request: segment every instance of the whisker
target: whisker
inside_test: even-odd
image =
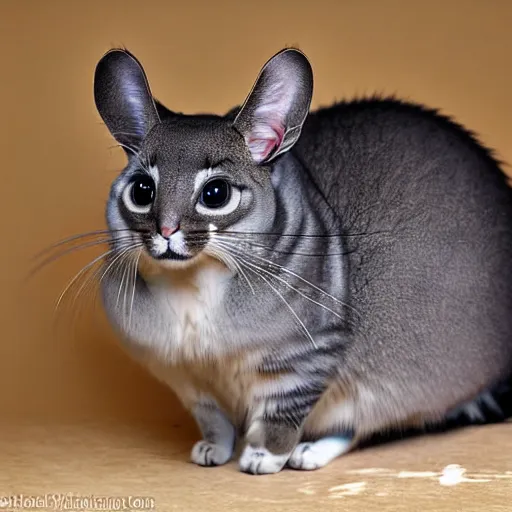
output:
[[[95,258],[81,269],[67,285],[63,291],[60,295],[56,305],[55,310],[57,311],[64,297],[69,290],[78,279],[87,271],[103,259],[121,250],[123,255],[127,251],[133,248],[134,246],[130,245],[130,246],[120,249],[111,249],[103,253]],[[93,280],[95,276],[98,275],[101,270],[101,267],[99,270],[95,271],[91,277]],[[88,279],[82,286],[77,294],[80,294],[80,292],[87,283],[91,281]],[[114,262],[118,257],[117,253],[114,258]],[[74,304],[79,295],[77,295],[73,304]],[[136,244],[135,246],[136,247],[142,244]]]
[[[131,299],[129,318],[129,326],[131,326],[131,323],[133,311],[133,307],[135,295],[137,280],[138,265],[142,253],[142,249],[140,249],[137,257],[134,261],[134,270],[133,283]]]
[[[282,294],[271,284],[269,280],[262,275],[258,270],[251,269],[250,267],[245,267],[254,273],[264,281],[265,281],[270,288],[274,291],[287,307],[296,319],[306,334],[308,338],[311,342],[314,348],[318,348],[316,343],[314,339],[307,328],[304,323],[286,300]],[[240,264],[244,265],[243,263]]]
[[[215,257],[226,265],[231,272],[235,274],[237,273],[237,268],[233,265],[233,260],[226,252],[221,249],[217,247],[209,246],[204,252],[211,255]]]
[[[32,277],[43,268],[57,260],[67,255],[77,251],[97,246],[102,245],[111,241],[110,239],[102,239],[100,240],[96,240],[82,244],[78,246],[74,246],[66,249],[56,254],[47,257],[41,262],[32,269],[28,274],[27,279],[29,279]],[[122,242],[127,240],[128,238],[124,239],[117,239]]]
[[[288,233],[268,232],[254,232],[232,231],[213,231],[213,232],[202,230],[189,231],[190,234],[199,234],[208,235],[214,233],[218,233],[223,235],[244,236],[263,236],[301,238],[321,239],[328,238],[340,238],[363,237],[381,234],[392,233],[388,230],[377,231],[364,233],[339,233],[317,234]]]
[[[118,144],[111,147],[120,147],[125,149],[132,153],[137,159],[139,157],[139,153],[138,148],[134,148],[126,144],[122,143],[118,141]]]
[[[240,250],[236,245],[231,242],[223,242],[221,243],[226,244],[239,254],[241,253],[243,255],[250,258],[259,260],[272,266],[278,268],[284,272],[293,276],[316,290],[340,305],[343,307],[346,307],[352,310],[359,315],[359,313],[353,307],[341,300],[335,297],[324,290],[318,286],[312,283],[303,277],[296,273],[283,266],[273,262],[265,258],[260,257],[255,255],[250,255]]]
[[[255,291],[248,277],[243,269],[240,265],[235,256],[224,250],[219,246],[213,246],[214,250],[213,251],[211,245],[206,252],[210,252],[212,255],[216,256],[229,266],[227,262],[223,258],[229,258],[234,265],[236,270],[244,279],[247,283],[253,294],[255,294]],[[232,272],[236,273],[233,269]]]
[[[89,269],[95,264],[114,252],[116,250],[112,249],[107,251],[94,259],[80,270],[67,285],[63,291],[60,295],[55,308],[55,311],[57,311],[64,297],[72,285]]]
[[[128,316],[130,323],[131,319],[128,314],[129,294],[129,290],[132,285],[132,281],[134,274],[132,265],[134,262],[133,260],[127,259],[127,278],[125,282],[123,302],[123,308],[122,312],[123,319],[123,323],[125,323]],[[135,269],[135,278],[136,276],[136,267]],[[130,325],[128,323],[128,328]]]
[[[118,293],[116,301],[116,308],[118,307],[119,303],[120,296],[122,291],[124,282],[127,274],[128,266],[125,259],[124,258],[121,262],[121,267],[123,271],[120,284],[119,286]]]
[[[103,279],[116,262],[117,262],[124,256],[135,248],[141,246],[140,242],[139,244],[133,245],[129,245],[128,247],[121,249],[119,254],[116,254],[112,260],[103,272],[98,282],[101,283]],[[94,272],[94,273],[81,287],[76,293],[73,301],[73,305],[75,304],[85,286],[93,282],[102,271],[104,269],[101,267]]]
[[[99,281],[100,284],[110,270],[110,269],[117,270],[113,267],[117,264],[122,264],[124,259],[129,257],[132,251],[138,248],[142,248],[144,244],[140,243],[134,243],[125,248],[121,249],[120,254],[115,257],[108,266],[100,278]]]
[[[354,251],[347,251],[332,253],[333,252],[315,253],[310,253],[295,251],[286,251],[280,250],[273,248],[248,240],[243,240],[243,244],[244,243],[248,244],[252,246],[261,248],[267,251],[281,254],[292,255],[299,255],[313,257],[319,257],[336,256],[347,255]],[[228,241],[241,240],[236,237],[225,237],[214,232],[212,234],[212,238]]]
[[[290,289],[294,291],[303,297],[307,300],[317,305],[326,310],[338,318],[343,321],[344,319],[341,315],[337,313],[330,308],[319,302],[310,297],[300,290],[292,285],[284,279],[274,273],[271,272],[240,257],[239,257],[241,261],[250,266],[255,268],[268,275],[273,277],[281,282]]]
[[[118,142],[117,146],[124,148],[134,155],[134,156],[139,162],[142,168],[148,173],[149,173],[149,167],[142,157],[140,148],[134,147],[132,147],[127,144],[122,143],[118,141]],[[128,135],[133,135],[133,134],[121,132],[116,133]]]
[[[72,302],[72,307],[74,308],[76,304],[77,301],[81,295],[84,289],[86,289],[92,283],[94,283],[95,279],[102,269],[102,268],[101,264],[98,268],[92,271],[91,275],[86,278],[78,290],[74,295]]]
[[[230,255],[237,268],[247,283],[252,292],[253,295],[255,295],[255,291],[253,286],[245,272],[237,259],[237,258],[232,255]]]
[[[124,229],[120,229],[112,230],[107,229],[103,230],[97,230],[79,234],[74,235],[58,241],[55,243],[43,249],[39,252],[35,254],[32,258],[35,259],[52,250],[58,247],[67,243],[70,243],[79,239],[103,235],[107,237],[107,240],[113,238],[109,235],[112,233],[125,232],[129,232],[134,231],[129,228]]]

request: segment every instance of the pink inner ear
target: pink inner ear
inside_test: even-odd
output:
[[[247,143],[253,157],[256,162],[261,163],[273,153],[275,149],[279,148],[283,140],[285,131],[284,127],[280,122],[275,121],[268,123],[262,123],[255,126],[247,139]]]

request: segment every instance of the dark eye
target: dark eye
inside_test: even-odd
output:
[[[231,193],[231,187],[228,182],[222,179],[213,179],[205,184],[201,193],[200,200],[203,205],[209,208],[219,208],[225,205],[229,201]]]
[[[135,206],[142,207],[147,207],[153,202],[155,194],[155,185],[153,179],[148,176],[138,178],[135,182],[134,180],[131,191],[131,198]]]

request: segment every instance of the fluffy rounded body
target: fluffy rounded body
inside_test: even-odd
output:
[[[205,237],[232,255],[239,265],[230,265],[206,250],[184,265],[162,265],[142,247],[128,289],[122,272],[109,272],[102,282],[106,312],[133,355],[172,388],[197,420],[205,439],[193,449],[192,460],[201,465],[217,465],[229,461],[236,436],[246,439],[240,462],[241,469],[253,473],[273,473],[287,464],[297,469],[317,469],[369,436],[383,431],[441,423],[454,414],[480,415],[477,401],[511,377],[512,361],[512,193],[496,160],[464,129],[438,113],[390,99],[377,98],[343,103],[308,114],[296,145],[270,163],[261,178],[266,184],[260,199],[254,190],[251,202],[261,208],[221,229],[210,229]],[[118,200],[131,166],[114,184],[106,218],[113,233],[131,228],[119,210]],[[152,131],[142,145],[143,151],[165,152],[167,147]],[[208,118],[209,129],[222,131],[234,119],[232,115]],[[178,121],[162,121],[160,138],[175,132]],[[155,164],[153,171],[165,180],[163,168]]]

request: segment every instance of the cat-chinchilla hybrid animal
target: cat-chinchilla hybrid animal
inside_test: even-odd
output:
[[[486,407],[501,411],[492,392],[509,381],[512,367],[512,192],[496,159],[467,130],[435,111],[391,98],[371,98],[343,102],[310,113],[313,84],[312,69],[304,53],[288,47],[266,62],[243,105],[223,115],[186,115],[170,111],[152,96],[142,65],[126,49],[112,49],[97,63],[94,88],[96,107],[112,135],[125,150],[129,163],[113,183],[106,210],[111,249],[103,265],[102,293],[106,314],[131,354],[173,390],[198,423],[203,437],[192,449],[191,460],[204,467],[230,462],[240,438],[239,469],[252,474],[276,473],[285,467],[308,470],[322,467],[374,435],[389,431],[440,425],[460,415],[478,422]]]

